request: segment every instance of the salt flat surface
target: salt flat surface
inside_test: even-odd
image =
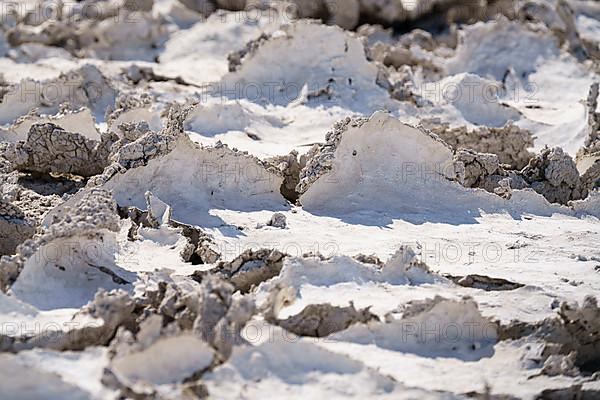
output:
[[[377,2],[369,0],[265,3],[175,0],[54,2],[27,0],[0,9],[0,399],[384,398],[389,399],[599,398],[600,312],[596,298],[600,292],[600,8],[596,2],[540,0],[526,4],[495,2],[467,5],[457,1]]]

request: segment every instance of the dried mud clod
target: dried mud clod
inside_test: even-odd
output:
[[[36,223],[30,219],[26,217],[22,210],[11,204],[0,200],[0,256],[14,254],[19,244],[32,237],[35,232]]]
[[[577,353],[576,363],[580,368],[584,368],[588,365],[593,368],[597,368],[600,361],[600,310],[596,298],[591,296],[587,296],[581,305],[564,303],[560,307],[559,314],[566,329],[573,338],[574,342],[570,344]]]
[[[545,347],[541,356],[544,363],[543,374],[556,375],[579,375],[597,370],[600,363],[600,309],[594,296],[586,296],[582,304],[564,302],[560,305],[557,318],[548,318],[541,322],[532,324],[516,321],[500,327],[500,340],[517,339],[528,336],[545,341]]]
[[[362,254],[358,254],[353,257],[353,258],[360,262],[364,264],[371,264],[375,265],[379,267],[383,267],[385,263],[378,257],[377,256],[373,254],[369,255]]]
[[[166,155],[173,150],[179,136],[171,134],[171,131],[155,132],[146,129],[146,124],[137,124],[133,125],[126,124],[125,129],[130,133],[117,144],[110,157],[111,163],[99,174],[90,179],[88,186],[100,186],[119,174],[125,172],[129,169],[147,165],[149,161]]]
[[[459,149],[454,156],[454,162],[456,166],[458,180],[464,187],[480,187],[492,192],[498,181],[503,178],[503,173],[498,158],[495,154],[483,153],[477,153],[471,150]]]
[[[459,285],[465,287],[480,289],[487,291],[495,291],[514,290],[524,286],[522,283],[514,282],[501,278],[495,278],[477,274],[471,274],[464,276],[459,276],[446,274],[444,276]]]
[[[582,186],[590,191],[596,188],[600,187],[600,112],[597,111],[600,98],[600,83],[596,82],[591,85],[586,102],[587,116],[587,135],[583,146],[578,152],[576,157],[577,167],[581,175]]]
[[[36,254],[39,249],[57,239],[79,236],[89,237],[102,236],[101,229],[115,232],[119,231],[119,219],[116,210],[116,204],[108,191],[95,189],[85,194],[73,206],[66,206],[52,215],[48,226],[44,227],[31,239],[27,240],[18,246],[15,255],[10,257],[1,257],[0,262],[0,290],[4,291],[15,282],[28,259]]]
[[[107,292],[101,289],[96,294],[93,300],[79,310],[74,316],[75,328],[68,331],[56,331],[50,335],[46,332],[33,332],[17,337],[0,335],[0,351],[16,352],[28,349],[39,348],[46,348],[61,351],[79,351],[91,346],[105,346],[112,340],[119,326],[128,326],[131,322],[134,303],[130,296],[125,291],[115,291]],[[87,321],[85,324],[76,321]],[[89,322],[91,318],[95,322]]]
[[[121,124],[120,127],[124,135],[111,157],[113,164],[106,169],[97,184],[105,182],[117,172],[147,165],[150,160],[167,155],[175,147],[177,140],[184,136],[184,122],[193,105],[189,104],[172,104],[164,110],[165,126],[160,132],[154,132],[143,122]],[[142,94],[142,101],[135,97],[126,97],[122,100],[127,103],[131,100],[134,104],[130,107],[137,107],[146,102],[147,97]],[[124,110],[129,109],[129,105],[124,105]],[[119,112],[115,110],[111,116]]]
[[[594,82],[590,87],[586,101],[587,117],[587,136],[584,145],[586,150],[590,152],[600,151],[600,112],[598,111],[598,104],[600,97],[600,83]]]
[[[340,307],[329,304],[311,304],[307,306],[299,313],[284,320],[272,321],[288,331],[300,336],[321,337],[325,337],[333,333],[344,330],[354,324],[360,323],[365,324],[371,321],[379,321],[378,317],[370,312],[368,308],[357,310],[352,303],[346,307]]]
[[[271,218],[267,224],[269,226],[284,229],[287,227],[287,224],[285,215],[281,213],[274,213]]]
[[[148,132],[129,144],[125,144],[112,158],[119,166],[128,169],[135,168],[141,166],[147,165],[150,160],[167,154],[174,146],[176,138],[170,135],[165,135],[160,133]]]
[[[463,148],[473,150],[482,153],[490,153],[496,155],[500,163],[510,165],[512,169],[520,169],[526,166],[533,155],[527,150],[532,147],[534,139],[532,134],[527,130],[521,128],[511,123],[509,123],[502,127],[482,127],[475,129],[469,129],[465,127],[450,128],[448,124],[435,120],[427,120],[420,122],[423,126],[439,136],[448,144],[455,149]]]
[[[216,360],[214,352],[206,342],[189,332],[183,332],[167,328],[160,329],[160,318],[147,320],[151,324],[145,324],[130,342],[120,343],[116,348],[116,353],[110,361],[109,366],[103,372],[102,381],[104,385],[117,391],[122,398],[147,399],[161,398],[159,386],[169,385],[170,398],[194,399],[205,398],[208,394],[207,388],[197,379],[211,369]],[[130,332],[120,331],[120,335],[126,337]]]
[[[300,181],[300,176],[301,170],[306,166],[306,158],[304,155],[299,157],[297,151],[293,150],[289,155],[274,157],[266,160],[271,163],[280,171],[283,176],[284,180],[281,187],[281,195],[292,203],[296,202],[300,194],[295,190]]]
[[[260,283],[278,275],[282,268],[285,255],[277,250],[266,249],[262,249],[255,251],[250,249],[245,251],[233,260],[229,262],[220,262],[214,269],[209,272],[204,272],[198,271],[194,273],[193,278],[201,282],[207,276],[214,273],[228,279],[235,288],[243,293],[249,292],[252,288]]]
[[[585,198],[588,192],[586,188],[582,187],[582,183],[575,163],[571,157],[560,148],[544,148],[540,153],[530,160],[528,164],[520,173],[531,188],[542,195],[550,202],[563,204],[567,204],[571,200],[576,200]]]
[[[529,187],[527,183],[517,171],[506,170],[507,166],[500,164],[498,158],[495,154],[482,153],[478,153],[472,150],[460,149],[454,155],[453,159],[456,176],[456,180],[464,186],[472,188],[481,188],[505,198],[510,199],[513,190]]]
[[[146,134],[151,132],[151,129],[146,121],[142,121],[138,122],[126,122],[119,124],[118,128],[123,135],[122,140],[122,145],[133,142],[137,140]]]
[[[219,260],[221,256],[212,236],[206,233],[199,228],[172,221],[171,224],[175,227],[182,228],[182,235],[188,239],[188,245],[183,251],[181,255],[184,261],[192,263],[193,265],[200,264],[210,264],[215,263]]]
[[[137,324],[141,326],[145,320],[154,316],[158,315],[162,317],[161,327],[173,323],[179,330],[190,330],[200,310],[200,288],[196,285],[192,285],[176,282],[168,278],[164,279],[160,275],[155,278],[161,279],[156,282],[147,282],[146,279],[154,277],[143,277],[145,288],[143,294],[136,299],[136,304]]]
[[[216,276],[209,276],[201,283],[201,306],[199,314],[194,322],[193,331],[214,347],[224,360],[228,358],[234,345],[246,342],[241,337],[241,330],[256,312],[255,303],[247,297],[237,298],[232,297],[235,289],[233,285]]]
[[[119,229],[119,220],[116,203],[109,191],[101,189],[92,189],[87,192],[75,203],[71,206],[64,206],[58,213],[52,214],[51,222],[44,232],[43,236],[47,241],[53,237],[62,237],[75,235],[80,233],[84,234],[90,230],[106,229],[116,233]]]
[[[466,187],[481,188],[505,198],[510,199],[513,190],[531,188],[543,196],[551,203],[556,203],[567,205],[570,201],[584,199],[589,194],[587,179],[587,175],[580,176],[575,163],[571,157],[558,147],[550,149],[546,147],[538,154],[532,157],[522,170],[514,170],[508,165],[501,164],[496,154],[481,153],[466,149],[458,149],[455,153],[453,159],[457,181]]]
[[[188,278],[174,280],[160,275],[154,276],[147,276],[146,288],[142,296],[137,299],[136,309],[137,325],[141,327],[145,324],[155,324],[150,319],[160,316],[159,328],[172,332],[190,332],[208,343],[219,353],[221,358],[226,359],[233,345],[246,342],[240,336],[241,330],[255,312],[255,306],[249,297],[233,297],[235,289],[232,284],[215,275],[206,275],[200,284]]]
[[[92,301],[82,308],[81,315],[88,315],[103,321],[101,326],[84,327],[78,334],[73,336],[69,342],[60,347],[64,350],[82,350],[90,346],[108,344],[120,326],[127,326],[132,323],[132,315],[134,308],[134,302],[130,296],[124,291],[115,291],[107,292],[103,290],[99,290]]]
[[[255,312],[254,302],[248,297],[234,296],[234,286],[214,274],[206,276],[200,284],[184,276],[174,279],[163,271],[143,275],[139,288],[142,292],[135,297],[135,309],[131,316],[136,320],[120,328],[110,345],[111,362],[102,379],[103,384],[119,391],[122,395],[135,398],[153,398],[158,395],[156,385],[168,382],[172,384],[172,389],[186,398],[184,392],[192,398],[205,397],[207,392],[200,379],[204,373],[208,372],[228,359],[234,346],[246,344],[240,332]]]
[[[49,124],[38,124],[31,126],[26,142],[19,142],[10,147],[5,153],[5,157],[10,161],[15,169],[24,172],[33,172],[47,174],[69,174],[87,177],[96,175],[102,172],[107,165],[112,145],[117,141],[116,136],[108,134],[103,136],[100,142],[88,139],[80,134],[67,132],[55,125]]]

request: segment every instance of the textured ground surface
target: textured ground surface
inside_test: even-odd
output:
[[[265,398],[510,399],[600,399],[600,3],[594,1],[536,0],[530,2],[433,0],[406,1],[342,0],[251,1],[247,0],[22,0],[0,2],[0,399],[261,399]]]

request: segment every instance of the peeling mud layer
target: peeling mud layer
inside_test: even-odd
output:
[[[583,0],[483,1],[302,0],[258,2],[243,0],[0,0],[0,400],[235,399],[293,398],[372,399],[597,399],[600,394],[600,2]]]

